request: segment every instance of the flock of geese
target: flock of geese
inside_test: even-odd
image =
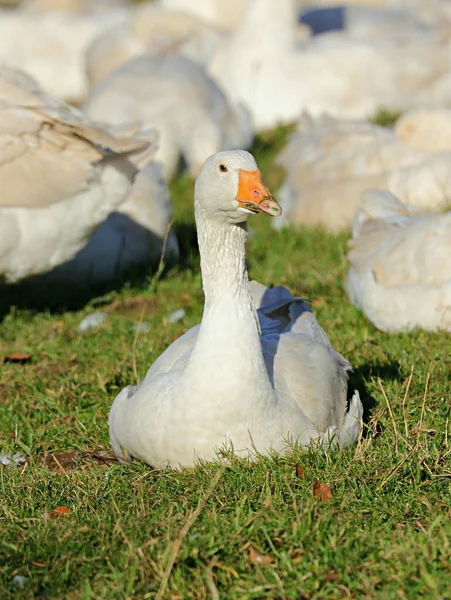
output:
[[[280,286],[272,289],[248,280],[245,262],[246,221],[256,212],[271,216],[275,228],[319,226],[330,232],[352,230],[346,288],[349,299],[382,331],[451,330],[451,213],[446,211],[451,193],[451,8],[445,0],[377,1],[330,8],[327,1],[261,0],[158,0],[132,5],[123,0],[10,0],[0,13],[0,281],[1,289],[23,282],[45,287],[49,282],[80,287],[111,281],[133,269],[157,263],[162,253],[177,258],[180,247],[170,227],[172,216],[168,184],[183,167],[196,179],[194,201],[205,301],[202,323],[184,334],[157,359],[140,385],[122,390],[110,412],[110,438],[120,459],[139,458],[154,466],[179,467],[233,452],[246,458],[271,451],[285,453],[292,443],[347,446],[358,438],[363,410],[357,391],[347,403],[349,362],[334,350],[307,303]],[[277,161],[287,173],[277,202],[263,182],[255,160],[247,151],[256,134],[296,121],[296,127]],[[404,113],[393,129],[376,125],[367,119],[380,107]]]

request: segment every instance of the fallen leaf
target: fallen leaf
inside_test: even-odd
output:
[[[291,551],[289,556],[290,556],[291,561],[296,564],[300,562],[305,552],[303,548],[296,548]]]
[[[249,548],[249,558],[252,563],[261,567],[274,566],[273,557],[268,555],[263,555],[251,545]]]
[[[51,516],[67,516],[70,514],[70,510],[68,507],[64,506],[60,506],[56,508],[51,512]]]
[[[330,569],[326,571],[324,575],[324,579],[327,581],[334,581],[338,579],[338,575],[336,571],[334,569]]]
[[[320,482],[316,480],[314,483],[313,488],[313,494],[314,496],[319,498],[322,502],[325,502],[331,498],[332,496],[331,490],[327,484],[323,482]]]
[[[296,464],[296,475],[299,479],[303,479],[304,477],[304,471],[302,467],[298,464]]]
[[[7,437],[11,439],[16,439],[16,435],[15,432],[11,432],[7,434]]]
[[[24,364],[30,361],[31,361],[32,355],[28,353],[13,352],[8,354],[4,356],[4,363],[9,363],[7,362],[15,363]]]

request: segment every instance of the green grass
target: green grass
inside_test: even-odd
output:
[[[356,447],[320,455],[298,449],[288,458],[262,458],[254,464],[234,460],[225,468],[211,463],[181,472],[155,471],[141,463],[127,467],[100,457],[109,450],[107,416],[113,397],[123,386],[135,382],[168,344],[200,320],[203,302],[192,213],[192,181],[183,176],[172,185],[176,209],[175,227],[182,240],[183,260],[156,285],[127,288],[81,311],[58,314],[11,311],[0,326],[1,354],[16,351],[32,353],[30,364],[6,363],[0,367],[0,452],[22,452],[29,461],[23,469],[0,468],[0,598],[86,600],[144,598],[320,599],[355,598],[448,598],[451,584],[450,555],[450,370],[449,335],[419,332],[391,335],[378,332],[346,299],[341,285],[346,271],[346,235],[336,237],[314,230],[274,232],[263,216],[252,219],[248,256],[250,276],[266,284],[284,284],[296,293],[312,298],[318,317],[335,345],[356,368],[350,385],[359,389],[366,408],[364,436]],[[282,174],[271,165],[274,152],[283,145],[288,130],[280,130],[274,136],[259,140],[254,150],[266,180],[275,188]],[[107,324],[81,335],[76,329],[81,318],[96,309],[109,313]],[[333,497],[323,503],[312,493],[315,480],[328,484]],[[185,308],[185,319],[167,326],[163,317],[177,308]],[[141,319],[150,325],[150,332],[137,334],[131,330]],[[15,574],[29,578],[22,589],[12,583]],[[59,505],[70,508],[69,516],[51,516]],[[304,470],[302,479],[296,475],[296,464]]]
[[[370,119],[371,122],[377,125],[384,127],[393,127],[396,123],[401,115],[401,113],[397,111],[393,111],[385,108],[381,108]]]

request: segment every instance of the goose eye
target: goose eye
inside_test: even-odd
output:
[[[228,172],[228,169],[224,164],[220,164],[219,166],[219,170],[224,173]]]

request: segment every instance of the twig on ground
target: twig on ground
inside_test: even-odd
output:
[[[408,393],[410,389],[412,379],[414,370],[414,366],[412,364],[410,374],[408,378],[406,387],[405,392],[402,403],[402,410],[404,422],[405,432],[407,438],[409,434],[407,421],[406,414],[406,402]]]
[[[167,227],[163,240],[162,249],[158,266],[156,271],[152,279],[150,287],[151,291],[155,291],[157,285],[161,277],[164,268],[165,260],[165,255],[167,243],[170,231],[173,224],[173,219],[171,219]]]

